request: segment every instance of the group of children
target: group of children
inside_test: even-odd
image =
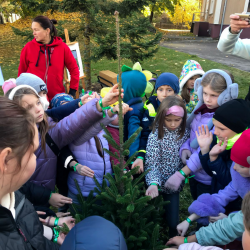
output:
[[[161,194],[165,201],[170,201],[165,208],[170,237],[175,237],[178,233],[182,236],[170,239],[168,244],[181,245],[179,249],[199,249],[197,243],[187,244],[186,248],[181,243],[195,242],[198,238],[183,237],[192,221],[198,220],[196,236],[210,221],[218,221],[231,212],[240,211],[242,200],[246,196],[243,207],[244,221],[247,231],[249,222],[247,206],[250,196],[246,195],[250,188],[249,178],[250,156],[249,140],[250,106],[247,101],[238,99],[238,85],[229,71],[214,69],[205,73],[198,62],[189,59],[183,66],[180,78],[171,73],[162,73],[155,81],[155,93],[144,104],[143,97],[147,91],[147,77],[138,62],[133,68],[122,66],[122,75],[123,99],[122,110],[124,117],[124,139],[129,138],[141,125],[142,131],[131,146],[129,156],[136,155],[131,168],[139,166],[138,174],[147,170],[146,181],[147,186],[145,194],[154,198]],[[118,110],[118,92],[117,85],[109,89],[102,90],[101,97],[95,92],[89,91],[76,101],[69,95],[63,93],[55,96],[50,102],[51,109],[47,109],[49,104],[46,98],[47,91],[46,84],[37,76],[23,72],[16,80],[12,79],[5,82],[3,89],[6,97],[0,98],[0,107],[1,117],[6,117],[7,127],[0,123],[1,129],[1,176],[8,164],[12,164],[10,169],[17,170],[20,179],[0,194],[1,205],[11,211],[13,217],[21,211],[17,221],[18,229],[21,233],[18,237],[15,230],[13,237],[28,239],[29,247],[36,249],[58,249],[58,245],[63,243],[65,235],[57,232],[56,226],[65,223],[72,229],[75,220],[66,213],[56,214],[48,208],[51,205],[64,212],[68,209],[65,204],[78,203],[77,197],[78,191],[74,183],[76,178],[84,198],[95,188],[94,175],[101,185],[105,174],[112,173],[112,161],[115,165],[118,161],[109,156],[104,149],[110,149],[113,153],[118,152],[105,139],[101,124],[106,125],[115,140],[119,142]],[[190,190],[194,201],[189,208],[190,216],[183,222],[179,224],[179,196],[184,184],[190,181]],[[31,204],[23,200],[23,193],[33,205],[43,224],[43,229],[39,226],[35,215],[27,222],[25,218],[32,213]],[[8,152],[14,158],[17,162],[9,160]],[[8,237],[0,235],[4,242],[8,242]],[[61,194],[54,193],[56,184]],[[2,176],[3,186],[8,184]],[[36,230],[26,229],[36,225]],[[11,214],[4,209],[6,216]],[[33,165],[36,157],[36,169]],[[18,200],[15,206],[15,195]],[[7,206],[2,202],[7,200]],[[42,230],[42,235],[37,230]],[[11,143],[16,136],[15,142]]]

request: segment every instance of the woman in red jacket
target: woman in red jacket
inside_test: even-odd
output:
[[[32,20],[32,27],[34,38],[33,40],[27,43],[21,52],[19,68],[18,69],[18,77],[22,72],[31,73],[36,75],[42,79],[47,85],[49,102],[56,94],[61,93],[66,91],[63,85],[64,67],[68,69],[71,77],[69,94],[74,96],[79,84],[79,69],[77,65],[76,61],[73,55],[68,46],[64,43],[60,37],[57,37],[57,31],[54,25],[58,22],[55,20],[51,20],[45,16],[38,16]]]

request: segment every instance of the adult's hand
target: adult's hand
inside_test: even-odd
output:
[[[237,34],[239,33],[241,29],[248,28],[250,28],[249,22],[245,20],[241,19],[238,15],[231,14],[233,15],[230,15],[230,21],[231,33],[233,34]]]

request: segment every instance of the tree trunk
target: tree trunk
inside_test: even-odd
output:
[[[91,87],[91,64],[90,55],[91,57],[90,48],[90,34],[89,30],[90,20],[89,16],[86,13],[85,16],[85,22],[84,39],[84,73],[85,79],[84,77],[86,89],[90,89]]]
[[[149,18],[150,22],[151,23],[152,23],[154,15],[153,9],[150,14],[150,20]]]

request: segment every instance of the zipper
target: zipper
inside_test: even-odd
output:
[[[47,85],[47,81],[48,69],[49,66],[47,60],[46,46],[45,44],[44,47],[45,51],[45,55],[46,69],[44,79],[45,84]]]
[[[17,222],[16,227],[18,232],[22,237],[25,243],[26,241],[27,243],[27,239],[21,229],[19,224]]]
[[[100,137],[96,137],[99,139],[102,149],[103,156],[102,159],[103,157],[104,167],[104,171],[103,178],[104,180],[104,176],[106,172],[106,168],[105,157],[104,158],[105,155],[104,154],[105,152],[103,148],[103,145],[100,139],[98,138]]]

